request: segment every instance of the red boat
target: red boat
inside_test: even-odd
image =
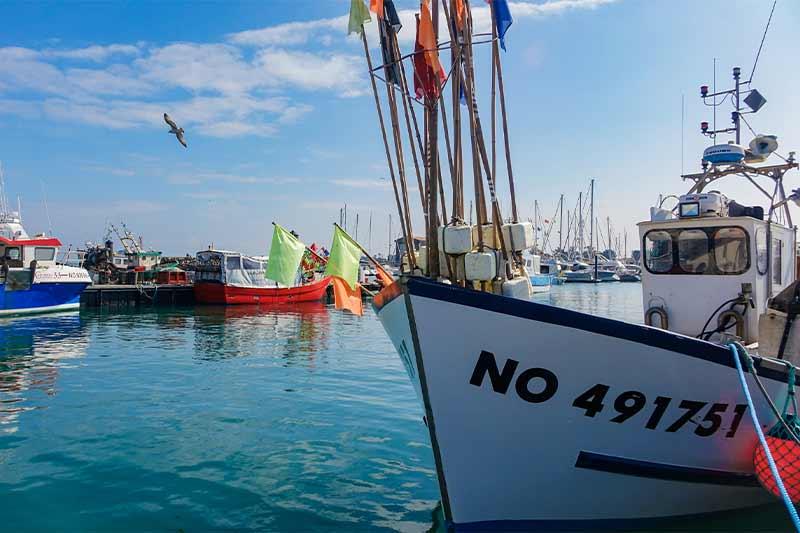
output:
[[[281,286],[276,282],[266,278],[267,258],[243,256],[237,252],[216,250],[198,251],[194,285],[195,300],[199,303],[216,304],[261,304],[268,305],[318,301],[322,299],[330,282],[328,277],[289,287]]]

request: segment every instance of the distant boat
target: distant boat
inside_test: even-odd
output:
[[[289,287],[282,286],[266,277],[266,271],[268,258],[246,256],[238,252],[219,250],[205,250],[197,253],[197,262],[194,287],[195,298],[198,303],[235,305],[236,304],[280,304],[318,301],[322,299],[330,282],[328,277]]]
[[[526,269],[531,282],[532,292],[535,293],[540,293],[549,292],[552,282],[550,274],[541,273],[541,258],[539,255],[528,252],[524,252],[523,257]]]

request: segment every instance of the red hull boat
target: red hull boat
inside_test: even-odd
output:
[[[285,288],[271,287],[241,287],[223,284],[219,282],[205,281],[196,282],[194,286],[195,299],[197,303],[216,304],[281,304],[318,301],[322,299],[330,282],[330,278],[326,277],[321,280],[298,286]]]

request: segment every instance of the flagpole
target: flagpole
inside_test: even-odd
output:
[[[401,230],[407,245],[406,247],[409,263],[409,268],[413,270],[416,266],[414,255],[410,250],[408,244],[410,240],[403,207],[400,198],[387,136],[384,118],[378,94],[377,87],[373,74],[373,69],[363,24],[361,26],[361,32],[362,41],[368,66],[369,75],[372,87],[384,145],[397,208],[400,216]]]
[[[500,100],[501,115],[503,130],[506,160],[510,191],[510,195],[512,207],[512,221],[516,224],[519,220],[516,201],[515,188],[511,159],[510,146],[508,131],[507,117],[502,69],[499,52],[499,48],[494,41],[493,46],[494,63],[496,66],[497,78]],[[491,9],[494,11],[494,7],[492,3]]]
[[[406,127],[412,152],[412,157],[414,164],[418,185],[423,213],[426,213],[425,204],[425,198],[421,171],[417,157],[417,151],[412,130],[412,126],[409,114],[413,119],[413,123],[417,133],[417,141],[419,144],[420,156],[424,157],[422,145],[419,134],[415,112],[410,102],[409,90],[404,66],[404,62],[400,60],[399,65],[399,69],[401,73],[402,93],[402,100]],[[392,39],[392,45],[394,49],[394,55],[399,58],[401,57],[397,35],[393,32]]]
[[[461,44],[458,38],[459,29],[456,19],[457,13],[456,0],[451,0],[451,12],[447,13],[446,0],[442,0],[442,4],[448,19],[451,20],[450,28],[455,28],[455,34],[451,36],[451,76],[455,73],[452,83],[453,127],[454,172],[453,177],[453,216],[464,220],[463,162],[460,104],[461,85],[463,81],[461,74]]]
[[[438,188],[439,175],[438,152],[438,99],[427,97],[426,101],[428,134],[428,148],[427,153],[430,166],[428,191],[429,195],[428,231],[427,248],[428,259],[427,264],[429,276],[433,279],[438,279],[440,272],[438,238]],[[434,45],[438,48],[433,51],[438,56],[439,14],[439,4],[435,0],[432,4],[431,16],[434,36]],[[434,72],[434,76],[438,83],[438,72]]]
[[[398,171],[403,201],[405,208],[405,216],[409,234],[413,241],[413,226],[411,220],[411,211],[409,203],[407,183],[405,169],[405,163],[402,146],[402,139],[400,133],[399,122],[394,85],[389,74],[389,68],[395,64],[383,64],[385,78],[385,82],[389,106],[393,137],[398,167]],[[423,214],[427,223],[428,214],[423,204]],[[409,267],[413,270],[416,266],[416,259],[413,264],[409,262]],[[383,31],[380,17],[378,21],[379,28],[379,32]],[[391,40],[389,44],[391,47]]]

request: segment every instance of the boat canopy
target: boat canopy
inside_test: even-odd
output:
[[[197,252],[198,271],[204,274],[200,277],[207,280],[212,278],[216,281],[229,285],[245,287],[278,287],[278,283],[266,277],[268,259],[263,257],[256,257],[246,256],[238,252],[218,250],[210,250]],[[212,274],[211,277],[205,274]]]

